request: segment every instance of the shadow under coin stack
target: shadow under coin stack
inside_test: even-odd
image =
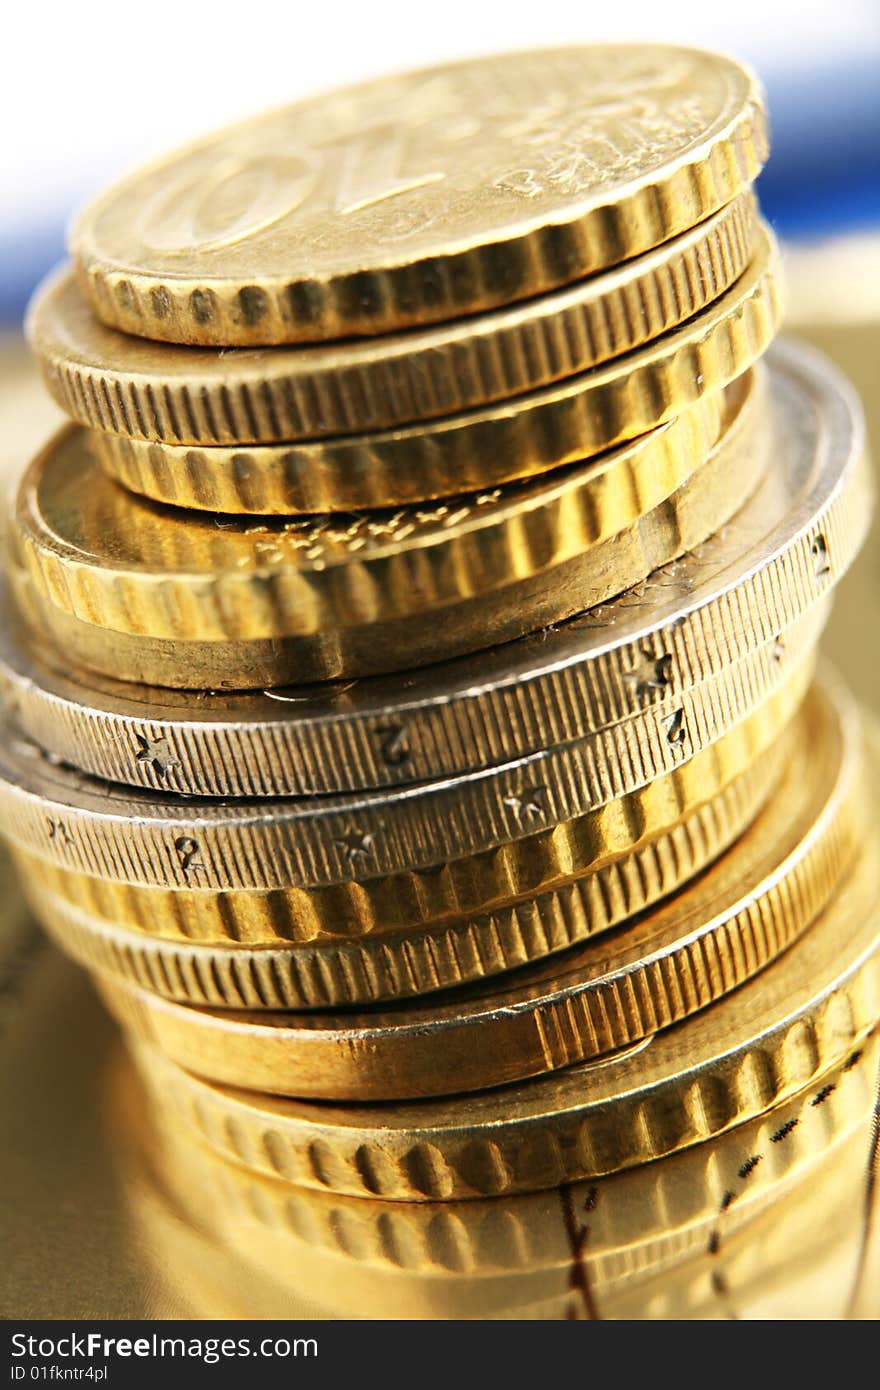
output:
[[[812,678],[831,593],[865,534],[872,500],[857,403],[828,363],[792,344],[777,344],[778,256],[751,189],[765,156],[764,110],[754,78],[730,60],[689,50],[638,46],[523,53],[393,78],[316,99],[233,128],[122,182],[82,214],[71,239],[74,262],[39,292],[28,328],[50,390],[74,419],[22,473],[10,502],[0,675],[6,695],[0,770],[1,821],[33,909],[58,943],[91,970],[154,1095],[155,1164],[199,1195],[248,1179],[388,1203],[522,1194],[632,1168],[754,1121],[841,1068],[880,1017],[880,879],[857,712],[833,677]],[[238,1219],[225,1199],[211,1219]]]

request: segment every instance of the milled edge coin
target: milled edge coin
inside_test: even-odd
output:
[[[767,154],[762,90],[751,72],[723,56],[661,45],[602,45],[501,55],[389,77],[330,93],[237,124],[124,179],[93,202],[77,220],[70,240],[84,287],[101,319],[131,333],[164,340],[221,346],[326,340],[446,320],[545,292],[637,255],[703,220],[754,180]]]
[[[113,881],[202,890],[300,888],[351,884],[350,895],[357,899],[359,885],[395,874],[411,876],[411,896],[400,903],[410,913],[428,894],[420,873],[523,841],[536,846],[559,825],[589,814],[668,773],[681,808],[706,800],[769,746],[794,715],[810,682],[815,654],[811,648],[793,655],[774,680],[772,651],[754,683],[733,679],[726,703],[719,702],[720,684],[704,702],[698,690],[672,721],[641,720],[636,729],[615,725],[602,734],[497,768],[389,792],[326,798],[237,801],[186,800],[169,794],[134,793],[67,768],[18,735],[8,720],[0,723],[0,811],[4,835],[23,849],[66,868]],[[440,876],[439,897],[449,911],[460,899],[453,877],[447,887]],[[463,864],[464,883],[476,865]]]
[[[508,481],[535,469],[540,459],[513,455],[494,461],[461,459],[462,473],[448,477],[426,461],[419,462],[370,434],[500,401],[572,376],[643,346],[690,319],[727,291],[745,270],[757,237],[756,204],[749,192],[682,237],[617,270],[562,291],[490,314],[378,340],[349,339],[339,344],[259,354],[241,350],[224,354],[221,365],[205,351],[148,347],[84,319],[74,291],[57,285],[44,309],[34,311],[35,344],[54,341],[49,321],[69,323],[89,362],[107,383],[110,400],[129,407],[126,433],[97,432],[96,448],[107,471],[133,490],[166,503],[232,513],[318,512],[381,507],[467,490],[469,479]],[[215,426],[230,413],[248,432],[272,410],[291,441],[326,440],[326,447],[284,444],[176,444],[168,401],[175,401],[178,432],[185,400],[205,400],[212,401]]]
[[[399,421],[394,427],[366,433],[363,421],[349,421],[349,435],[330,430],[293,450],[313,472],[326,474],[327,500],[338,506],[359,471],[370,470],[370,496],[375,500],[415,499],[489,487],[589,457],[662,424],[708,391],[721,388],[747,369],[770,343],[779,324],[779,252],[771,230],[762,222],[755,231],[754,255],[741,276],[719,298],[673,330],[627,354],[540,388],[435,418]],[[290,441],[304,425],[282,379],[272,385],[273,354],[258,354],[258,380],[235,383],[235,359],[212,353],[198,383],[189,378],[186,356],[176,377],[174,350],[134,343],[127,349],[91,319],[68,272],[51,278],[31,308],[27,329],[49,390],[69,416],[87,426],[119,435],[174,444],[238,445]]]
[[[545,1189],[634,1166],[710,1139],[792,1097],[824,1072],[857,1056],[861,1040],[876,1027],[880,1011],[880,942],[877,919],[880,872],[875,847],[871,845],[824,915],[792,949],[725,1000],[619,1056],[576,1066],[525,1083],[458,1099],[363,1106],[329,1105],[262,1096],[198,1081],[150,1047],[148,1077],[155,1076],[159,1099],[220,1152],[250,1168],[276,1174],[301,1186],[406,1201],[456,1199]],[[875,789],[880,775],[880,750],[873,748],[871,773]]]
[[[113,1078],[113,1115],[132,1147],[132,1160],[146,1163],[187,1211],[225,1232],[242,1221],[243,1250],[258,1226],[296,1244],[288,1250],[296,1265],[309,1249],[356,1263],[371,1272],[400,1272],[436,1292],[438,1279],[472,1296],[488,1275],[570,1270],[572,1253],[567,1211],[590,1213],[589,1271],[603,1283],[653,1271],[686,1252],[711,1254],[712,1237],[722,1223],[726,1234],[794,1189],[806,1192],[815,1166],[868,1128],[873,1111],[880,1035],[875,1031],[856,1053],[826,1072],[790,1100],[699,1145],[667,1155],[661,1160],[543,1192],[474,1198],[466,1202],[421,1201],[399,1202],[295,1185],[272,1168],[248,1168],[232,1147],[208,1146],[175,1096],[169,1102],[160,1087],[163,1068],[173,1068],[148,1045],[131,1043],[133,1059],[121,1058]],[[132,1075],[133,1061],[156,1090],[150,1106]],[[760,1159],[743,1175],[744,1163]]]
[[[322,913],[320,901],[301,905],[297,932],[297,895],[289,894],[283,911],[277,891],[262,903],[236,895],[184,894],[129,885],[118,888],[17,851],[15,856],[30,904],[53,938],[82,964],[127,979],[146,990],[183,1003],[245,1010],[330,1008],[421,995],[521,967],[599,935],[679,890],[746,832],[772,795],[774,823],[783,792],[792,784],[787,764],[798,763],[806,740],[829,741],[812,701],[801,716],[742,772],[734,776],[708,800],[692,807],[669,809],[660,777],[643,799],[633,796],[604,814],[605,842],[598,828],[593,842],[583,824],[556,827],[538,848],[527,841],[507,847],[500,858],[494,901],[484,913],[474,912],[466,897],[431,916],[426,875],[421,902],[413,908],[403,882],[387,883],[384,895],[371,882],[357,884],[355,901],[370,904],[354,926],[341,892],[333,895]],[[296,945],[254,946],[249,942],[287,928]],[[666,811],[666,824],[651,821],[655,804]],[[186,940],[184,928],[195,924],[199,939]],[[456,865],[443,869],[443,881],[455,880]],[[393,914],[382,909],[396,898],[403,906]],[[541,891],[521,894],[537,881]]]
[[[860,748],[857,730],[841,733],[848,714],[838,695],[837,708],[818,701],[818,720],[807,743],[794,751],[791,769],[758,819],[728,851],[690,885],[614,933],[499,978],[408,1004],[407,1009],[343,1014],[219,1009],[187,1006],[154,994],[118,977],[101,977],[100,992],[117,1018],[144,1039],[155,1042],[186,1070],[225,1084],[282,1095],[352,1101],[381,1101],[479,1091],[555,1070],[626,1047],[701,1010],[765,968],[804,933],[830,901],[862,847],[868,806],[856,776]]]
[[[870,520],[873,486],[864,455],[864,428],[858,401],[827,360],[795,344],[779,343],[769,353],[774,469],[723,532],[606,606],[504,647],[401,676],[266,691],[259,694],[179,693],[56,670],[42,643],[28,656],[7,625],[0,629],[0,675],[27,736],[54,754],[108,781],[197,795],[262,796],[336,792],[400,785],[496,765],[572,740],[651,707],[660,716],[676,712],[682,693],[768,641],[784,643],[791,623],[829,594],[857,552]]]

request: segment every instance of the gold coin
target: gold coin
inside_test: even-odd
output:
[[[137,1049],[158,1099],[218,1151],[254,1170],[273,1173],[305,1187],[405,1201],[446,1200],[541,1190],[641,1164],[708,1140],[789,1100],[828,1071],[853,1057],[880,1017],[880,938],[877,919],[880,873],[875,847],[870,845],[819,921],[783,956],[734,993],[682,1023],[612,1057],[577,1065],[513,1086],[450,1099],[356,1106],[289,1100],[211,1084],[185,1072],[154,1047]],[[871,772],[874,785],[880,784],[880,751],[873,751]]]
[[[706,538],[736,512],[759,482],[770,452],[761,397],[749,375],[730,388],[724,400],[724,434],[707,458],[706,449],[717,422],[717,406],[701,407],[598,464],[590,463],[530,483],[395,513],[254,523],[167,512],[125,492],[101,473],[82,429],[63,431],[26,471],[17,493],[11,530],[14,552],[13,580],[25,569],[31,594],[18,582],[19,603],[37,632],[48,631],[86,666],[121,679],[182,688],[245,688],[404,669],[507,641],[608,599]],[[640,496],[652,508],[642,515]]]
[[[727,1232],[723,1222],[719,1223],[717,1251],[698,1252],[641,1288],[626,1290],[623,1298],[613,1300],[614,1316],[630,1321],[645,1304],[659,1321],[703,1319],[796,1320],[806,1315],[824,1321],[852,1319],[854,1299],[861,1284],[866,1228],[872,1227],[870,1185],[866,1193],[866,1171],[870,1171],[875,1146],[870,1123],[847,1144],[821,1155],[808,1184],[785,1195],[773,1206],[757,1213],[753,1221]],[[879,1308],[876,1285],[869,1295],[874,1319]],[[821,1105],[821,1090],[814,1093]]]
[[[171,999],[226,1008],[327,1008],[411,996],[490,976],[559,951],[624,921],[681,887],[741,835],[764,805],[793,746],[789,736],[773,743],[707,801],[685,809],[675,803],[682,779],[665,778],[582,821],[556,827],[550,835],[511,843],[484,865],[477,857],[424,871],[326,889],[275,891],[271,894],[183,892],[127,885],[74,873],[18,850],[16,857],[33,910],[60,945],[87,967],[118,974]],[[296,946],[252,947],[245,943],[274,936],[293,938]]]
[[[273,353],[231,352],[218,362],[201,350],[155,348],[84,319],[73,288],[48,299],[45,318],[81,323],[73,336],[107,386],[98,399],[130,403],[129,428],[177,430],[188,416],[187,401],[213,402],[213,417],[242,432],[264,431],[270,413],[292,440],[320,436],[322,443],[192,446],[99,431],[93,444],[107,472],[132,490],[161,502],[228,513],[278,514],[371,508],[413,502],[532,474],[555,462],[555,453],[506,449],[494,458],[460,448],[450,460],[424,451],[406,431],[399,440],[387,430],[522,394],[616,358],[690,319],[732,286],[746,268],[755,240],[754,199],[748,194],[684,236],[618,271],[580,283],[573,289],[492,314],[380,340],[350,339],[338,345]],[[67,384],[89,390],[81,367],[75,378],[67,368]],[[170,400],[176,401],[175,422],[158,414]],[[47,335],[38,310],[35,337],[44,347]],[[80,402],[75,414],[93,419],[94,411]],[[153,408],[148,410],[146,383],[151,383]]]
[[[871,1195],[865,1193],[865,1175],[872,1162],[872,1126],[869,1121],[850,1137],[850,1142],[833,1145],[819,1154],[808,1179],[738,1222],[734,1208],[723,1216],[706,1246],[637,1277],[590,1281],[591,1263],[585,1249],[582,1263],[571,1267],[579,1282],[566,1290],[562,1278],[544,1280],[547,1292],[556,1284],[555,1297],[543,1297],[535,1304],[510,1303],[499,1315],[519,1319],[596,1319],[677,1321],[712,1320],[851,1320],[854,1300],[861,1286],[868,1295],[869,1317],[875,1318],[879,1307],[877,1291],[862,1274],[866,1224],[871,1227]],[[400,1278],[386,1291],[387,1306],[394,1309],[396,1292],[406,1298],[407,1280]],[[358,1316],[354,1303],[348,1300],[335,1317]],[[302,1271],[312,1291],[323,1289],[308,1267]],[[587,1214],[573,1229],[581,1235],[590,1228]],[[383,1294],[375,1289],[366,1306],[378,1306]],[[821,1086],[817,1085],[810,1103],[823,1104]],[[460,1315],[474,1317],[473,1301]],[[365,1270],[358,1293],[370,1283]],[[432,1316],[424,1301],[421,1316]]]
[[[621,1306],[645,1314],[659,1292],[665,1305],[713,1303],[704,1291],[713,1265],[726,1269],[730,1257],[759,1267],[752,1272],[765,1284],[787,1264],[777,1253],[775,1271],[743,1256],[742,1243],[755,1240],[756,1228],[793,1206],[814,1207],[815,1186],[834,1170],[839,1193],[849,1188],[854,1209],[870,1141],[870,1112],[864,1104],[860,1123],[850,1123],[849,1131],[826,1139],[823,1126],[810,1126],[817,1149],[811,1161],[774,1185],[756,1172],[754,1185],[745,1192],[709,1232],[702,1226],[678,1230],[670,1223],[666,1241],[635,1232],[630,1247],[602,1245],[610,1222],[600,1218],[600,1208],[630,1201],[643,1216],[655,1191],[654,1165],[551,1193],[444,1204],[391,1204],[303,1191],[224,1162],[186,1134],[168,1135],[166,1145],[148,1162],[171,1201],[197,1229],[212,1233],[219,1254],[236,1256],[297,1297],[307,1293],[340,1317],[438,1318],[516,1316],[518,1309],[555,1298],[559,1317],[584,1315],[584,1293],[603,1318],[619,1316]],[[782,1108],[806,1128],[807,1097],[799,1105]],[[755,1298],[754,1285],[740,1268],[737,1293]],[[846,1086],[853,1074],[837,1069],[826,1084]],[[587,1234],[581,1261],[575,1259],[576,1234]],[[692,1176],[699,1181],[698,1152],[680,1156],[692,1160]],[[719,1243],[719,1260],[708,1247],[712,1233]],[[815,1229],[823,1225],[825,1206],[813,1216]],[[728,1149],[736,1150],[736,1133],[726,1137]],[[572,1288],[573,1271],[582,1276]]]
[[[70,238],[84,286],[103,320],[131,333],[176,342],[218,345],[299,342],[374,333],[462,316],[565,285],[652,247],[701,221],[754,180],[766,155],[762,94],[752,74],[722,56],[660,45],[607,45],[510,54],[418,71],[332,92],[233,126],[119,182],[82,213]]]
[[[772,233],[763,225],[757,232],[754,256],[744,274],[713,304],[671,332],[629,354],[546,387],[463,412],[366,435],[334,436],[305,443],[296,450],[310,475],[324,479],[318,495],[337,506],[357,488],[357,500],[393,501],[400,495],[417,499],[487,487],[584,459],[657,427],[705,394],[722,387],[751,367],[770,342],[779,322],[778,255]],[[233,444],[285,441],[297,423],[286,418],[286,407],[273,400],[270,389],[249,392],[243,402],[230,391],[227,361],[211,353],[216,395],[205,381],[186,386],[180,398],[163,375],[140,370],[130,352],[121,356],[114,338],[107,347],[69,275],[52,282],[31,313],[30,335],[49,387],[67,413],[84,424],[116,433],[179,443]],[[140,351],[164,364],[168,350],[151,346]],[[273,357],[265,352],[259,355],[262,370]],[[341,472],[340,493],[333,480]]]
[[[69,269],[60,271],[40,291],[29,314],[32,335],[41,357],[74,373],[89,402],[79,410],[120,411],[121,435],[133,438],[179,440],[189,424],[204,444],[217,444],[222,429],[244,437],[255,430],[296,440],[377,431],[454,413],[520,394],[580,373],[650,342],[696,315],[722,295],[747,268],[757,237],[757,206],[750,191],[681,236],[620,267],[560,291],[489,313],[374,340],[350,338],[338,343],[273,352],[239,349],[222,354],[157,345],[119,333],[95,320]]]
[[[243,1011],[237,1013],[177,1004],[117,978],[102,977],[100,990],[116,1016],[139,1036],[156,1043],[186,1070],[225,1084],[290,1096],[372,1101],[472,1092],[552,1071],[630,1045],[694,1013],[742,984],[798,939],[824,909],[850,867],[864,835],[865,806],[858,774],[858,738],[845,755],[837,711],[825,706],[814,736],[797,749],[789,771],[772,801],[742,838],[691,885],[620,931],[504,979],[389,1012],[338,1015]]]
[[[127,1141],[124,1172],[147,1167],[172,1204],[199,1230],[211,1232],[219,1248],[264,1271],[295,1297],[307,1291],[340,1316],[453,1317],[491,1316],[545,1300],[557,1299],[556,1317],[583,1316],[590,1301],[599,1317],[657,1314],[657,1305],[723,1303],[733,1292],[753,1303],[756,1282],[786,1287],[792,1280],[778,1226],[791,1207],[813,1208],[815,1230],[828,1231],[825,1204],[815,1201],[818,1184],[850,1195],[850,1231],[861,1214],[864,1174],[870,1158],[879,1041],[876,1030],[846,1062],[818,1078],[790,1102],[709,1142],[649,1164],[546,1192],[451,1202],[391,1202],[306,1189],[244,1168],[209,1150],[156,1096],[156,1106],[147,1107],[129,1066],[114,1079],[114,1127]],[[770,1226],[778,1250],[774,1259],[762,1257]],[[842,1303],[852,1284],[843,1279]]]

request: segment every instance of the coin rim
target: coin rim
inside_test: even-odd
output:
[[[240,1163],[307,1187],[397,1201],[454,1200],[540,1190],[630,1167],[695,1145],[766,1111],[807,1087],[817,1076],[843,1062],[876,1027],[880,1008],[880,940],[873,925],[876,880],[855,906],[866,909],[859,928],[835,933],[819,982],[813,967],[793,998],[790,986],[768,1004],[776,980],[791,978],[793,963],[813,956],[828,916],[778,961],[709,1010],[653,1038],[633,1059],[619,1091],[600,1095],[602,1078],[622,1066],[609,1058],[477,1096],[483,1107],[503,1107],[477,1124],[468,1118],[474,1098],[357,1107],[266,1097],[198,1080],[141,1043],[137,1049],[161,1072],[161,1097],[216,1150]],[[735,1021],[733,1046],[719,1047],[725,1016]],[[830,909],[837,916],[849,901],[847,884]],[[532,1111],[516,1118],[511,1109],[523,1099]],[[560,1086],[571,1094],[564,1110],[559,1104]],[[757,1018],[742,1026],[755,1002]],[[874,749],[873,772],[880,766]]]
[[[292,441],[354,435],[327,447],[291,444],[180,445],[97,430],[104,467],[127,487],[166,503],[231,513],[276,513],[354,510],[423,500],[447,484],[409,466],[385,467],[370,446],[371,434],[501,401],[575,375],[641,347],[681,325],[717,300],[745,271],[758,235],[758,211],[751,191],[678,239],[619,269],[561,292],[490,314],[378,340],[350,339],[338,344],[260,354],[256,364],[245,349],[224,355],[222,382],[213,356],[193,350],[188,389],[194,395],[204,388],[219,404],[222,391],[241,391],[254,418],[280,392],[274,407]],[[186,364],[159,348],[154,389],[187,379]],[[98,354],[106,364],[131,363],[131,340],[119,340],[118,351]],[[593,301],[605,311],[592,331],[593,352],[579,345],[587,333],[580,320],[599,311]],[[529,461],[510,457],[496,480],[511,481]],[[660,302],[669,304],[663,327],[657,327]],[[457,480],[447,480],[453,494],[467,489]],[[140,362],[136,374],[146,379],[152,375]],[[689,255],[700,262],[686,273]]]
[[[263,345],[371,334],[472,313],[517,298],[525,298],[614,265],[668,239],[712,213],[758,175],[768,153],[763,90],[751,69],[724,56],[681,46],[640,45],[712,62],[725,88],[725,106],[711,128],[656,169],[623,181],[609,196],[599,190],[575,200],[569,217],[559,210],[520,217],[501,231],[462,235],[442,250],[396,258],[398,263],[297,277],[249,276],[229,282],[217,276],[166,274],[159,265],[138,267],[102,256],[94,243],[93,226],[105,207],[149,171],[168,168],[179,155],[166,156],[102,194],[78,217],[69,238],[82,280],[98,316],[125,331],[158,339],[225,347],[243,340],[240,288],[261,290],[274,331],[249,329],[246,341]],[[302,285],[308,293],[311,319],[304,333],[290,320],[285,299],[292,286]],[[213,316],[204,323],[194,318],[192,294],[198,290],[201,319],[207,290],[212,296]],[[174,312],[157,318],[152,295],[156,290]],[[241,124],[196,143],[193,149],[241,129]],[[169,320],[183,327],[169,335]]]

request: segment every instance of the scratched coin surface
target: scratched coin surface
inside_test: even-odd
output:
[[[727,998],[620,1054],[494,1090],[449,1099],[358,1105],[284,1099],[205,1082],[176,1067],[154,1047],[144,1050],[160,1104],[170,1106],[214,1148],[248,1167],[280,1175],[302,1186],[398,1200],[448,1200],[545,1189],[630,1167],[699,1144],[784,1102],[856,1052],[880,1016],[880,939],[877,914],[880,886],[876,847],[870,844],[821,917],[790,950]],[[880,787],[880,764],[876,750],[871,761],[874,788]]]
[[[673,717],[685,692],[770,641],[785,647],[793,621],[825,602],[858,550],[870,519],[872,490],[859,403],[828,361],[792,343],[780,342],[771,349],[766,425],[774,464],[755,493],[723,531],[619,598],[584,615],[506,646],[404,675],[233,695],[163,691],[94,675],[78,679],[66,661],[71,648],[53,646],[34,624],[28,651],[8,621],[0,626],[0,677],[15,705],[17,722],[36,744],[104,780],[198,795],[270,796],[362,790],[460,774],[513,760],[573,740],[649,708],[660,717]]]
[[[87,292],[103,320],[131,333],[176,342],[216,345],[300,342],[381,332],[475,312],[567,284],[657,245],[702,220],[752,182],[767,155],[762,93],[752,74],[723,56],[661,45],[601,45],[509,54],[393,76],[322,95],[233,126],[120,181],[86,209],[72,230],[71,245]]]
[[[602,461],[502,489],[388,513],[255,522],[164,510],[123,490],[100,471],[85,431],[74,426],[58,435],[28,469],[17,492],[10,542],[31,596],[21,599],[37,631],[48,631],[87,666],[121,679],[182,688],[242,688],[406,669],[503,642],[603,602],[704,540],[742,506],[765,472],[770,455],[760,392],[751,373],[728,389],[721,407],[698,409]],[[722,415],[722,434],[710,447]]]
[[[339,940],[347,919],[328,915],[325,928],[292,949],[249,948],[239,918],[271,916],[267,905],[206,899],[205,894],[159,894],[143,887],[105,888],[105,881],[72,874],[36,857],[16,854],[29,900],[51,935],[80,962],[184,1003],[253,1010],[324,1008],[418,995],[501,973],[599,935],[678,889],[674,908],[690,920],[697,916],[683,885],[740,836],[770,797],[772,805],[726,858],[747,878],[765,837],[774,854],[779,848],[781,819],[800,825],[802,863],[793,865],[769,947],[770,899],[755,891],[761,906],[757,926],[748,911],[735,932],[725,917],[682,949],[656,945],[666,930],[661,912],[623,936],[613,933],[607,951],[567,952],[554,977],[519,971],[498,996],[413,1020],[427,1026],[439,1051],[460,1032],[496,1028],[501,1014],[519,1010],[503,1051],[528,1049],[541,1035],[547,1056],[568,1030],[552,1026],[581,1009],[594,1042],[607,1015],[622,1013],[633,1028],[641,1014],[627,1001],[649,975],[656,1017],[670,1005],[662,983],[694,971],[693,999],[704,1001],[711,986],[691,955],[721,957],[727,985],[768,958],[804,921],[839,869],[854,838],[856,742],[851,725],[841,736],[822,701],[811,700],[792,728],[709,800],[678,815],[667,811],[668,827],[640,823],[637,839],[609,835],[598,854],[581,849],[584,827],[555,827],[552,838],[569,862],[541,865],[541,891],[527,899],[517,895],[516,866],[535,846],[522,841],[505,856],[506,890],[496,883],[494,909],[468,918],[465,899],[431,925],[418,927],[418,908],[396,919],[379,910],[355,940]],[[179,928],[192,919],[201,937],[228,937],[219,945],[173,941],[173,927],[157,933],[156,923],[169,920]],[[720,899],[726,894],[730,872],[717,865],[699,880]],[[390,1030],[384,1041],[388,1054],[408,1047],[407,1037]],[[664,788],[654,783],[644,810],[663,800]],[[748,966],[730,946],[741,936]],[[296,920],[296,907],[288,901],[285,917]],[[611,959],[621,974],[607,980]],[[808,817],[812,830],[798,822],[799,811]],[[819,766],[806,768],[807,750]],[[358,886],[365,898],[371,896],[370,884]],[[124,929],[133,916],[140,930]]]
[[[744,271],[755,245],[755,203],[749,193],[683,236],[613,272],[505,310],[378,340],[350,339],[340,344],[268,353],[242,350],[225,354],[221,361],[199,349],[153,348],[89,321],[88,332],[93,363],[119,403],[127,401],[126,435],[96,431],[95,447],[107,472],[135,492],[169,504],[228,513],[289,514],[383,507],[455,493],[528,475],[554,462],[553,451],[506,449],[495,454],[461,448],[446,463],[436,448],[427,456],[405,432],[400,441],[386,436],[389,427],[437,417],[519,394],[574,375],[638,347],[691,318],[726,291]],[[232,415],[231,428],[250,434],[269,406],[291,439],[321,436],[322,443],[199,446],[131,437],[131,429],[179,430],[191,401],[214,402],[215,423]],[[153,402],[175,399],[177,425],[148,409],[145,382],[152,382]],[[63,315],[83,313],[71,303]]]

